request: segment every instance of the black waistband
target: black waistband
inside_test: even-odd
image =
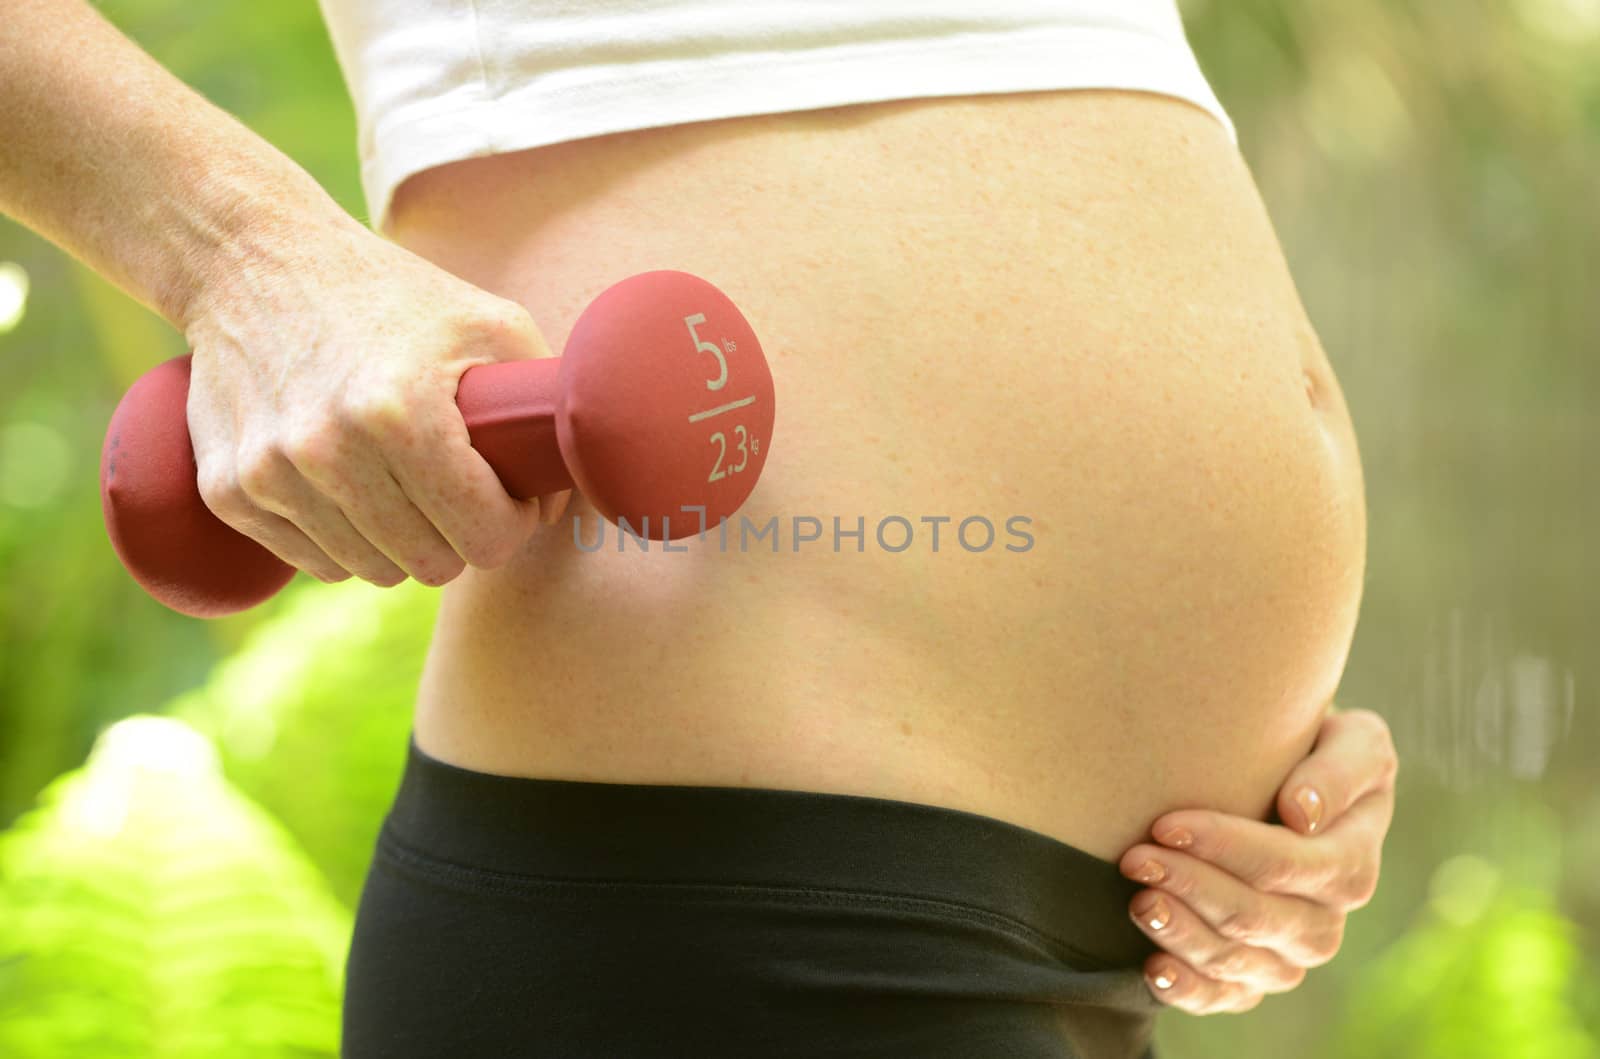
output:
[[[1140,886],[1122,876],[1115,865],[1035,831],[982,815],[925,804],[852,795],[767,788],[612,783],[493,775],[451,765],[423,753],[412,736],[403,777],[385,827],[399,840],[435,857],[475,868],[551,878],[815,887],[892,894],[970,905],[1020,921],[1102,967],[1138,966],[1155,946],[1131,921],[1126,906]]]

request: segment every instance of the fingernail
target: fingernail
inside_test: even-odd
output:
[[[1163,970],[1155,973],[1151,978],[1152,983],[1159,989],[1164,990],[1168,989],[1175,984],[1175,977],[1169,972]]]
[[[1165,834],[1157,836],[1158,840],[1167,845],[1181,849],[1190,847],[1194,840],[1192,834],[1186,829],[1179,827],[1174,827],[1165,832]]]
[[[1132,873],[1131,878],[1144,884],[1153,884],[1161,882],[1167,876],[1164,868],[1157,862],[1146,860]]]
[[[1315,831],[1322,817],[1323,805],[1321,798],[1315,790],[1308,786],[1302,786],[1295,792],[1294,799],[1305,814],[1308,824],[1308,833]]]
[[[1135,899],[1132,911],[1136,918],[1147,925],[1153,930],[1162,930],[1170,920],[1170,910],[1160,894],[1149,894]]]

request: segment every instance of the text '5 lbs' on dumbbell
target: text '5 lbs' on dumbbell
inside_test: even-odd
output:
[[[496,473],[510,495],[523,500],[576,486],[605,518],[651,540],[682,539],[735,513],[752,491],[768,455],[776,411],[770,369],[750,324],[726,295],[699,276],[659,269],[625,278],[599,294],[577,319],[561,357],[502,362],[471,367],[459,379],[456,400],[474,446]],[[212,618],[248,609],[281,590],[295,569],[217,518],[202,501],[186,412],[191,357],[185,355],[156,366],[129,388],[111,418],[101,456],[101,497],[107,531],[121,562],[154,599],[185,615]]]

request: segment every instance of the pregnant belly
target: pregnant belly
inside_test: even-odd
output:
[[[742,515],[767,536],[698,543],[686,553],[578,548],[568,519],[497,571],[469,571],[447,590],[419,696],[416,737],[435,756],[482,771],[616,781],[792,787],[923,801],[1001,817],[1112,859],[1167,809],[1203,805],[1265,818],[1278,782],[1305,751],[1338,683],[1356,620],[1364,562],[1364,507],[1355,441],[1337,384],[1303,312],[1247,170],[1212,118],[1180,101],[1127,92],[1054,92],[896,102],[651,129],[452,164],[413,177],[397,195],[395,239],[456,273],[527,306],[556,351],[587,302],[616,280],[645,269],[678,268],[714,281],[746,312],[771,359],[780,410],[765,475]],[[600,522],[579,497],[571,513],[592,548]]]

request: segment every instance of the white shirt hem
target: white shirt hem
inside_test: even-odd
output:
[[[446,98],[444,106],[408,108],[363,139],[383,147],[363,157],[360,175],[375,229],[387,233],[393,192],[410,175],[456,160],[526,149],[604,134],[708,120],[912,98],[1096,88],[1144,91],[1183,99],[1213,114],[1236,144],[1237,132],[1184,41],[1153,38],[1110,29],[1089,32],[1077,27],[1062,38],[1030,32],[1015,39],[976,33],[942,41],[896,42],[830,49],[824,53],[754,53],[685,65],[681,60],[651,64],[622,80],[613,70],[591,79],[536,78],[497,98]]]

